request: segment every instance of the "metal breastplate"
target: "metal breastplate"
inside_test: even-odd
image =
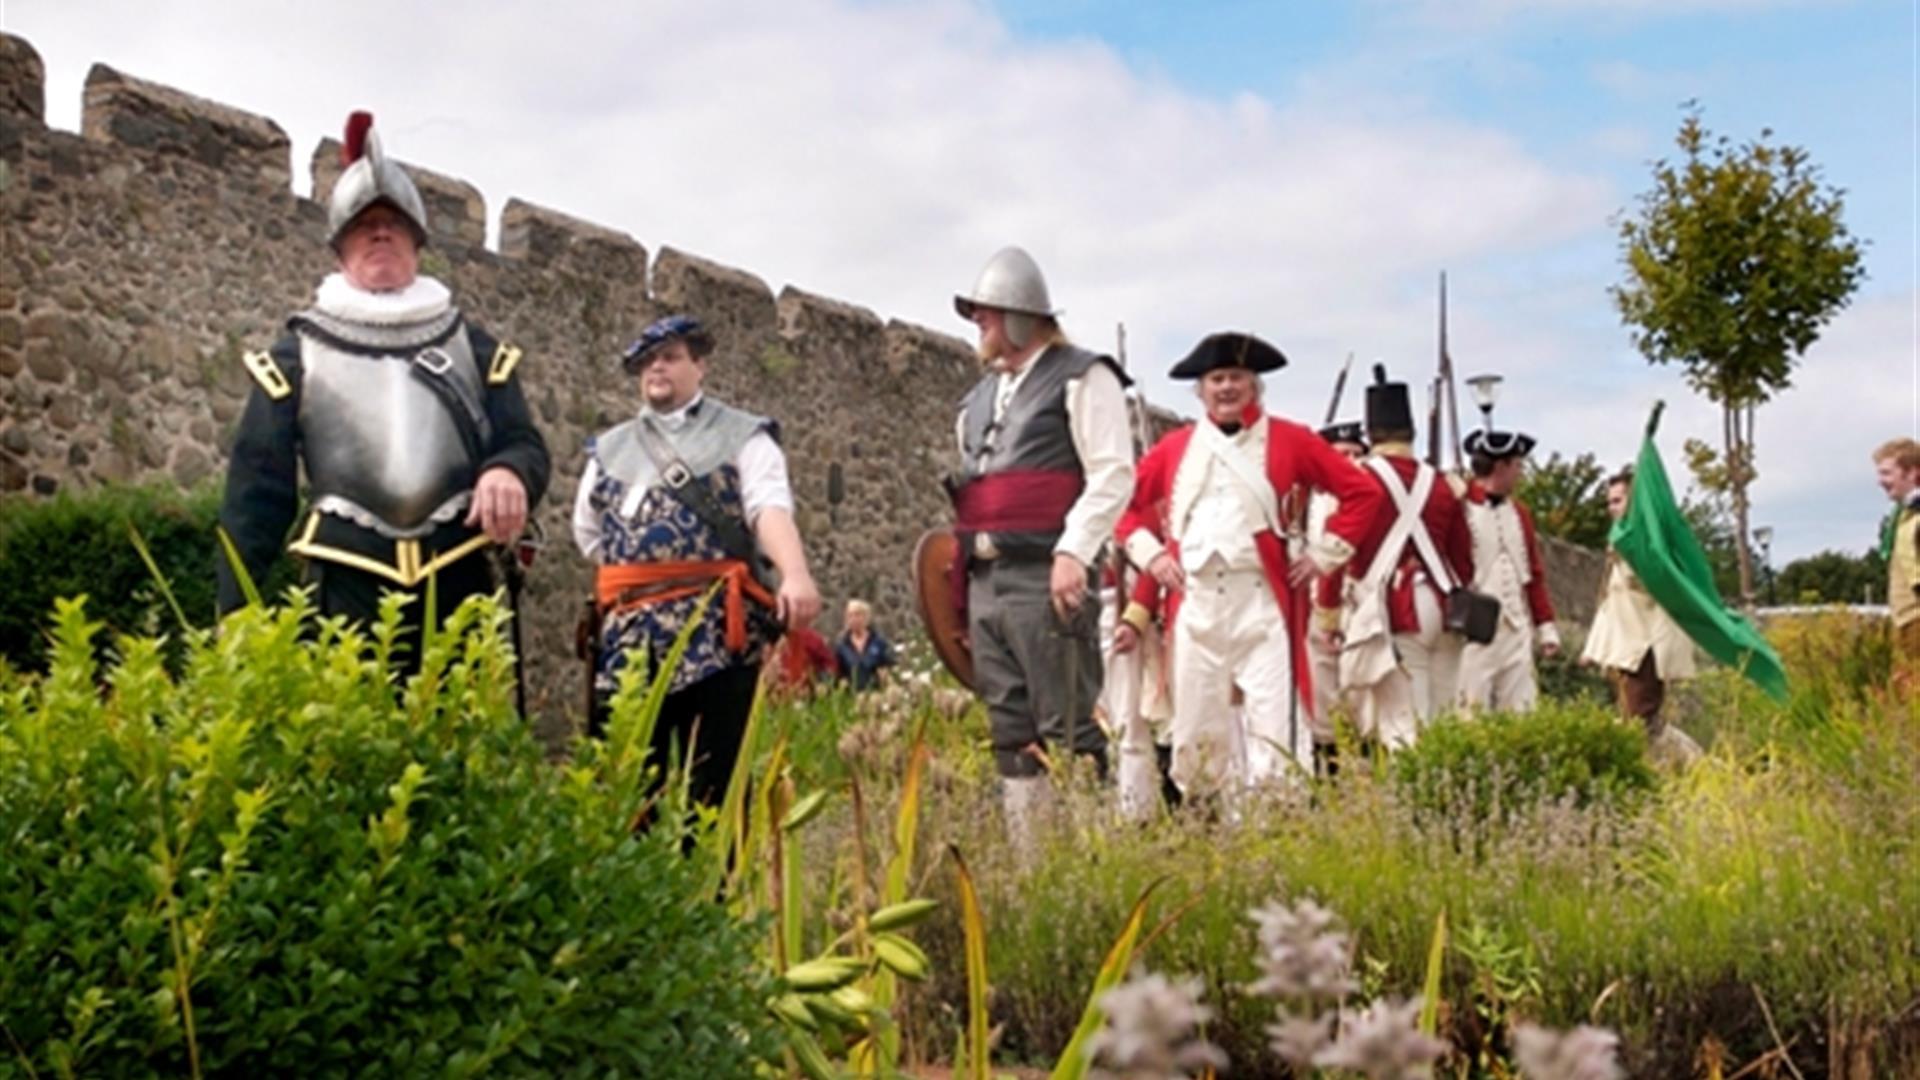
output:
[[[459,382],[475,401],[483,400],[478,369],[465,331],[457,331],[441,345],[376,354],[347,351],[309,334],[300,335],[304,375],[299,416],[307,472],[316,510],[345,518],[390,538],[417,538],[461,514],[469,501],[478,463],[471,460],[447,404],[411,370],[415,355],[429,351],[444,354],[447,378]]]

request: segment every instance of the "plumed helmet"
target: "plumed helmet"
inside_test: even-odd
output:
[[[372,129],[373,117],[368,111],[354,111],[348,118],[343,138],[341,155],[343,170],[332,189],[329,204],[329,243],[337,248],[346,229],[360,213],[377,202],[387,202],[409,220],[417,245],[424,247],[428,240],[426,211],[418,190],[402,168],[384,156],[378,136]]]
[[[648,325],[637,339],[624,350],[622,356],[623,370],[630,374],[638,372],[649,356],[670,341],[683,340],[695,358],[708,356],[713,350],[713,339],[697,319],[683,314],[673,314],[658,319]]]
[[[1052,307],[1046,283],[1039,266],[1026,251],[1017,246],[1007,246],[995,253],[981,270],[970,293],[955,296],[955,310],[964,319],[972,319],[975,307],[986,307],[1032,316],[1054,317],[1057,313]]]

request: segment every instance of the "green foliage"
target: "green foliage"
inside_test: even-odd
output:
[[[1606,506],[1605,482],[1607,474],[1590,451],[1568,460],[1555,451],[1545,462],[1530,465],[1514,493],[1532,512],[1537,529],[1543,533],[1592,548],[1605,549],[1611,522]]]
[[[1409,803],[1420,811],[1443,816],[1454,822],[1481,823],[1543,801],[1567,800],[1576,806],[1617,802],[1645,793],[1653,787],[1654,777],[1645,755],[1645,734],[1594,705],[1548,705],[1528,714],[1492,713],[1467,718],[1443,717],[1423,730],[1417,744],[1392,758],[1393,776]]]
[[[1653,189],[1641,195],[1639,213],[1621,220],[1619,227],[1628,279],[1611,292],[1624,321],[1634,328],[1635,345],[1654,363],[1680,363],[1693,387],[1724,406],[1739,407],[1762,403],[1790,384],[1793,362],[1816,340],[1822,327],[1845,305],[1864,275],[1860,247],[1841,219],[1844,198],[1839,190],[1823,186],[1804,149],[1770,143],[1770,129],[1741,147],[1705,131],[1698,108],[1690,105],[1675,140],[1684,160],[1655,164]]]
[[[1751,595],[1750,561],[1746,554],[1747,492],[1755,476],[1754,409],[1790,385],[1794,364],[1847,302],[1864,276],[1860,246],[1842,222],[1843,193],[1822,184],[1804,149],[1770,143],[1771,130],[1739,147],[1704,130],[1697,106],[1690,105],[1675,140],[1684,160],[1655,164],[1653,188],[1641,196],[1638,214],[1623,217],[1618,226],[1627,280],[1610,290],[1622,318],[1633,330],[1634,344],[1653,364],[1680,363],[1690,386],[1722,407],[1725,490],[1731,497],[1741,596]]]
[[[1007,844],[990,767],[971,772],[984,724],[977,715],[930,725],[934,738],[919,843],[923,851],[965,847],[968,887],[947,871],[926,875],[922,890],[944,904],[918,931],[932,974],[895,1012],[909,1051],[982,1068],[965,1037],[998,1030],[992,1063],[1054,1066],[1073,1035],[1105,953],[1147,884],[1170,876],[1158,895],[1177,921],[1140,938],[1139,961],[1155,970],[1198,976],[1217,1015],[1206,1035],[1232,1055],[1235,1075],[1285,1075],[1266,1049],[1273,1004],[1245,993],[1257,973],[1250,907],[1310,897],[1340,913],[1351,932],[1362,997],[1420,995],[1429,983],[1438,917],[1447,914],[1437,1027],[1457,1050],[1435,1075],[1474,1076],[1473,1062],[1501,1060],[1510,1049],[1503,1031],[1521,1020],[1563,1028],[1595,1022],[1620,1032],[1627,1076],[1693,1076],[1707,1040],[1724,1050],[1729,1076],[1777,1046],[1759,996],[1807,1076],[1842,1037],[1873,1057],[1865,1075],[1920,1076],[1920,1030],[1909,1008],[1920,989],[1920,760],[1920,704],[1889,697],[1885,626],[1838,615],[1767,626],[1789,668],[1794,698],[1782,707],[1726,669],[1711,669],[1685,691],[1680,724],[1709,746],[1705,759],[1622,798],[1502,797],[1505,812],[1474,817],[1460,788],[1423,809],[1397,777],[1397,764],[1347,756],[1337,778],[1241,803],[1230,822],[1186,810],[1143,825],[1118,820],[1112,789],[1062,787],[1055,829],[1030,858]],[[845,880],[851,823],[838,799],[806,831],[808,888]],[[891,741],[866,751],[868,804],[877,819],[895,804],[881,771],[905,769],[909,723]],[[1608,747],[1596,707],[1560,705],[1548,711]],[[1568,738],[1587,775],[1615,759]],[[972,935],[964,929],[968,893],[979,901]],[[796,752],[795,771],[822,771]],[[1619,725],[1619,736],[1637,745],[1637,728]],[[1534,792],[1571,786],[1540,779]]]
[[[1883,599],[1887,588],[1888,570],[1877,549],[1869,549],[1857,557],[1830,550],[1793,561],[1780,570],[1771,587],[1781,604],[1860,603]]]
[[[171,633],[179,628],[156,579],[129,538],[130,528],[139,534],[188,619],[198,626],[211,625],[215,612],[215,532],[220,496],[215,487],[189,492],[157,488],[106,488],[74,494],[64,492],[50,499],[10,498],[0,502],[0,657],[19,669],[44,670],[46,653],[45,619],[58,597],[87,596],[89,615],[102,621],[109,635]],[[262,587],[276,596],[296,575],[291,559],[281,559]],[[177,640],[168,647],[169,660],[177,661],[180,652]]]
[[[500,633],[506,614],[485,597],[468,601],[426,644],[419,675],[396,687],[386,665],[404,608],[396,597],[365,632],[313,615],[299,594],[284,611],[248,607],[225,621],[218,637],[192,632],[179,678],[168,675],[154,640],[117,637],[110,665],[96,661],[98,625],[73,601],[59,606],[47,676],[0,679],[0,1014],[7,1050],[0,1071],[44,1075],[548,1075],[747,1076],[778,1047],[763,1005],[770,983],[752,959],[752,933],[701,891],[698,862],[682,857],[676,829],[631,830],[654,772],[610,743],[583,742],[569,766],[553,767],[512,707],[512,661]],[[637,727],[630,704],[613,718],[616,733]]]

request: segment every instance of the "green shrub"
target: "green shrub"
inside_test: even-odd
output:
[[[243,610],[212,635],[191,633],[180,677],[169,677],[155,641],[120,637],[110,666],[97,663],[97,629],[75,601],[60,605],[46,677],[0,677],[0,1074],[59,1075],[545,1075],[748,1076],[779,1047],[763,1004],[771,987],[752,954],[755,928],[733,921],[705,890],[673,829],[632,832],[647,782],[633,756],[584,743],[570,766],[552,767],[511,705],[512,661],[499,632],[505,615],[488,599],[469,600],[423,651],[421,674],[396,688],[385,665],[402,613],[396,600],[366,633],[314,616],[298,598],[284,611]]]
[[[173,631],[178,625],[152,575],[129,537],[129,525],[139,531],[189,621],[200,626],[210,625],[215,613],[216,525],[221,494],[215,486],[192,491],[146,487],[99,489],[45,499],[17,497],[0,500],[0,657],[19,669],[45,670],[44,621],[57,598],[87,595],[91,614],[103,622],[111,634]],[[261,585],[264,595],[278,595],[295,577],[293,560],[284,557]],[[169,659],[179,658],[176,645]]]
[[[1540,709],[1526,714],[1494,713],[1470,717],[1443,717],[1423,730],[1416,745],[1392,757],[1392,774],[1404,797],[1417,811],[1447,816],[1457,824],[1502,819],[1517,809],[1544,801],[1570,799],[1577,806],[1628,799],[1653,787],[1654,775],[1646,757],[1645,733],[1639,726],[1625,724],[1593,704],[1544,703]]]

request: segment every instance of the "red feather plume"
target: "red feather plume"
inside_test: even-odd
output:
[[[364,154],[367,134],[373,124],[373,117],[369,111],[354,111],[348,116],[341,151],[341,166],[344,168],[351,165]]]

